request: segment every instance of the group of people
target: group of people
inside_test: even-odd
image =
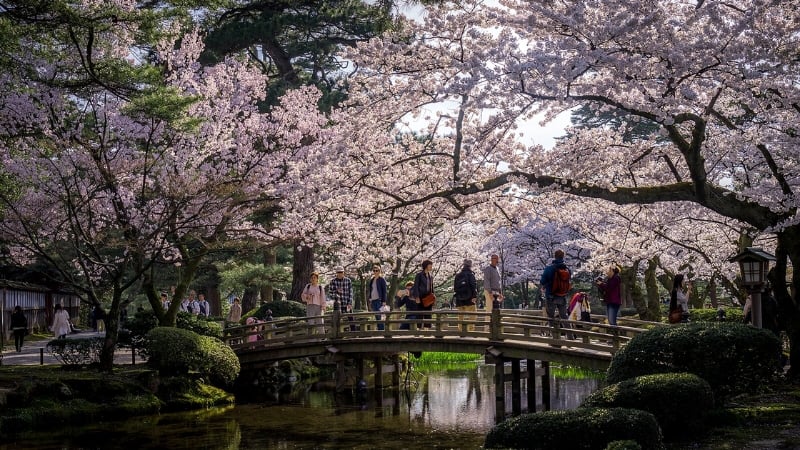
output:
[[[187,298],[182,301],[180,305],[180,311],[190,313],[196,315],[202,315],[206,317],[210,316],[210,303],[205,299],[205,295],[201,293],[197,295],[194,290],[190,290]],[[162,301],[166,296],[165,292],[162,296]],[[168,307],[170,303],[166,302],[166,307]]]
[[[476,312],[480,302],[487,313],[502,306],[504,298],[500,273],[498,266],[500,259],[498,254],[492,254],[487,265],[482,270],[483,279],[482,292],[478,292],[478,284],[471,259],[464,259],[460,271],[455,275],[453,300],[457,309],[464,312]],[[343,267],[336,267],[335,271],[336,277],[328,284],[327,295],[319,279],[319,273],[314,272],[301,294],[301,299],[307,306],[307,316],[317,325],[322,325],[322,316],[327,298],[333,299],[335,311],[352,312],[353,298],[352,281],[346,277]],[[418,311],[432,311],[435,302],[433,273],[433,261],[424,259],[413,281],[409,281],[397,291],[394,298],[396,307],[406,309],[406,320],[413,321],[425,316]],[[567,297],[569,288],[565,289],[555,278],[566,271],[568,287],[571,273],[564,260],[565,254],[561,249],[554,251],[554,260],[543,270],[540,280],[547,317],[552,320],[557,317],[564,320],[569,318]],[[388,300],[388,284],[379,265],[374,265],[366,287],[369,309],[375,312],[379,330],[384,328],[385,313],[391,309]],[[605,276],[595,280],[606,307],[608,323],[615,326],[621,303],[621,281],[619,267],[612,266],[607,269]],[[400,325],[400,329],[410,329],[410,321]],[[418,327],[431,326],[419,322]]]

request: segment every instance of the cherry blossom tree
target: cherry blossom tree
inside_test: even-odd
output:
[[[359,184],[371,192],[372,209],[393,214],[427,205],[440,217],[498,217],[498,209],[524,198],[540,203],[561,201],[559,193],[606,202],[606,209],[619,205],[694,204],[697,218],[721,217],[753,238],[764,232],[774,236],[777,265],[773,282],[792,345],[792,359],[800,358],[800,311],[785,282],[788,266],[800,263],[800,229],[797,212],[796,124],[799,114],[797,82],[798,12],[790,3],[757,1],[538,2],[500,0],[495,4],[472,1],[450,2],[439,8],[429,8],[425,20],[408,22],[402,31],[364,44],[348,56],[360,69],[350,81],[352,129],[347,135],[352,159],[371,160],[370,171]],[[571,130],[569,137],[550,150],[531,142],[525,131],[530,121],[547,121],[578,106],[599,113],[612,112],[657,129],[656,133],[628,133],[626,129],[599,127]],[[394,142],[395,131],[421,120],[430,138],[422,142]],[[790,285],[800,288],[800,274],[792,274]],[[714,253],[713,264],[722,265],[725,259]],[[395,174],[410,174],[399,183]]]
[[[315,108],[320,95],[313,87],[289,92],[269,114],[260,114],[257,104],[266,94],[267,78],[244,59],[229,59],[209,68],[196,63],[203,48],[199,33],[186,33],[180,21],[165,23],[164,38],[147,50],[136,43],[134,27],[115,27],[115,18],[101,1],[70,5],[73,14],[88,24],[85,36],[75,38],[75,46],[88,51],[82,56],[53,63],[42,57],[38,62],[38,78],[25,71],[3,71],[1,156],[5,173],[16,181],[16,191],[0,196],[5,209],[0,225],[0,232],[17,265],[38,259],[52,269],[58,281],[80,292],[91,304],[99,304],[101,298],[112,298],[101,366],[111,369],[118,328],[117,321],[123,293],[143,278],[148,289],[148,274],[163,264],[182,265],[182,275],[169,310],[163,311],[150,284],[148,291],[153,308],[163,323],[174,323],[179,300],[204,256],[222,241],[256,235],[269,240],[268,232],[248,219],[255,209],[282,197],[284,190],[295,190],[298,182],[283,163],[291,158],[307,162],[320,147],[307,142],[325,143],[321,131],[326,120]],[[150,87],[139,77],[136,85],[113,86],[103,78],[93,79],[84,89],[74,89],[75,80],[93,76],[84,65],[90,57],[96,67],[115,64],[121,55],[131,60],[126,65],[149,75]],[[135,14],[135,5],[124,2],[119,13]],[[38,29],[40,40],[55,48],[45,30]],[[77,76],[63,80],[58,79],[69,71]],[[50,18],[50,11],[41,11],[42,18]],[[67,24],[65,33],[75,35]]]

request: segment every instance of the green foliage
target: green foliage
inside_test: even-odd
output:
[[[221,341],[207,336],[202,336],[187,330],[168,327],[156,327],[147,334],[145,340],[145,354],[148,359],[148,364],[164,375],[183,375],[193,371],[208,377],[212,383],[225,385],[233,382],[240,372],[240,365],[238,359],[233,351]]]
[[[574,410],[545,412],[518,416],[504,421],[492,428],[486,437],[485,448],[520,448],[545,450],[570,449],[603,450],[610,442],[622,440],[633,440],[646,449],[663,449],[660,429],[655,417],[650,413],[635,409],[613,408],[579,408]]]
[[[581,406],[611,408],[617,407],[639,409],[652,413],[660,425],[665,440],[679,440],[683,438],[697,435],[705,429],[705,420],[708,413],[713,407],[713,397],[711,386],[703,379],[695,375],[687,373],[666,373],[640,376],[614,384],[594,393],[585,399]]]
[[[222,338],[222,326],[214,319],[203,316],[185,312],[178,312],[176,319],[176,326],[179,328],[189,330],[200,335],[218,338]]]
[[[73,366],[86,365],[99,362],[99,356],[103,346],[104,337],[93,337],[91,338],[69,339],[54,339],[47,343],[46,348],[47,352],[53,355],[61,363],[68,366]]]
[[[656,373],[685,372],[693,373],[709,382],[714,392],[715,401],[720,403],[733,394],[757,392],[770,384],[777,376],[780,342],[771,332],[740,324],[702,322],[660,327],[655,328],[636,336],[614,356],[607,372],[607,381],[614,383],[639,376]]]
[[[718,322],[718,310],[711,308],[704,308],[702,309],[691,309],[691,320],[694,322]],[[743,319],[742,309],[737,307],[730,307],[726,308],[723,308],[725,312],[725,322],[742,323]]]
[[[144,337],[147,333],[158,325],[158,321],[154,314],[150,311],[144,311],[137,311],[133,316],[129,316],[127,320],[122,325],[122,329],[120,330],[118,344],[125,346],[134,346],[141,349]]]
[[[261,263],[251,262],[237,262],[223,265],[222,269],[219,271],[220,283],[220,290],[223,292],[236,292],[243,286],[247,286],[260,287],[268,285],[284,284],[288,285],[291,280],[291,272],[287,270],[283,264],[265,265]]]
[[[257,309],[250,311],[243,315],[242,320],[242,324],[249,317],[255,317],[263,321],[267,316],[267,310],[271,310],[273,318],[290,317],[304,317],[306,314],[305,306],[299,302],[293,301],[277,301],[273,302],[268,302],[263,304]]]

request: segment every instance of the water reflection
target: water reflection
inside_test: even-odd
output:
[[[334,393],[326,381],[310,385],[296,384],[278,391],[271,402],[241,405],[195,413],[165,414],[158,416],[134,418],[124,422],[105,422],[99,420],[84,426],[21,435],[12,443],[0,444],[0,449],[68,449],[89,448],[112,449],[261,449],[268,448],[369,449],[444,448],[477,449],[482,445],[486,432],[495,424],[493,366],[478,365],[470,368],[434,371],[424,375],[417,373],[408,378],[409,389]],[[552,381],[552,409],[568,409],[577,407],[584,398],[599,387],[596,379],[571,380],[556,379]],[[506,412],[511,412],[511,385],[506,382]],[[522,382],[522,409],[527,410],[525,386]],[[537,395],[537,410],[541,410],[541,391]]]

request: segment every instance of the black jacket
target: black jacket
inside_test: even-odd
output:
[[[468,306],[475,305],[475,300],[477,297],[477,283],[474,272],[469,267],[464,267],[459,274],[456,275],[456,283],[460,282],[462,279],[466,282],[468,289],[468,294],[466,294],[467,289],[463,289],[462,293],[456,285],[455,290],[455,296],[456,306]]]
[[[20,328],[27,329],[28,325],[27,319],[24,314],[25,313],[21,312],[16,312],[12,313],[10,322],[10,326],[12,330],[15,328]]]

